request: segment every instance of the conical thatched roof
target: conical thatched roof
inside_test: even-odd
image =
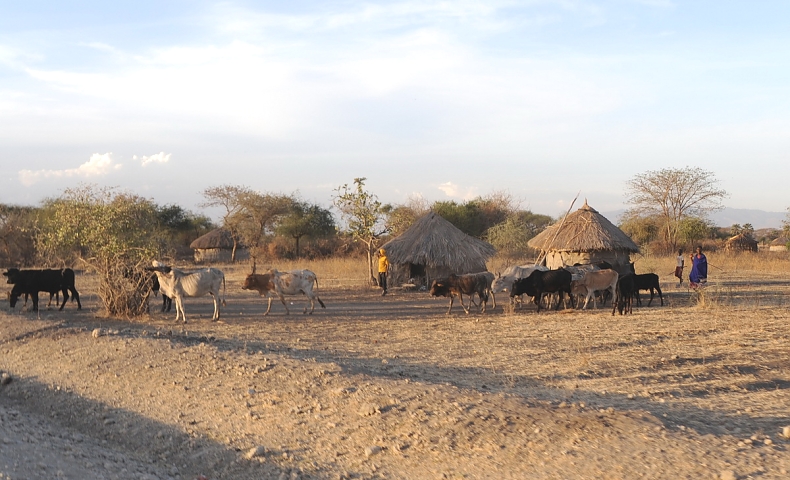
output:
[[[578,210],[568,215],[563,223],[561,219],[527,242],[530,247],[543,251],[569,251],[573,252],[614,251],[639,252],[639,248],[628,235],[587,204],[586,199],[584,205]]]
[[[491,244],[467,235],[435,212],[429,212],[418,220],[401,235],[382,246],[386,251],[391,264],[417,264],[432,267],[446,267],[455,272],[467,272],[476,267],[484,266],[487,259],[491,257],[496,253],[495,249]]]
[[[787,245],[788,242],[790,242],[787,237],[780,237],[770,242],[771,247],[772,246],[783,246]]]
[[[218,228],[209,232],[193,241],[190,245],[190,249],[232,249],[233,245],[233,241],[230,232],[222,228]]]

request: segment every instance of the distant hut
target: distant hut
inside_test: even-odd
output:
[[[218,228],[209,232],[193,241],[189,247],[194,250],[194,259],[196,263],[230,262],[232,257],[233,244],[233,240],[230,232],[222,228]],[[242,260],[250,257],[247,249],[241,246],[237,246],[236,256],[236,260]]]
[[[769,247],[769,251],[774,252],[787,252],[787,245],[790,241],[787,237],[780,237],[770,242]]]
[[[576,264],[589,264],[605,261],[616,267],[627,265],[630,261],[630,253],[639,253],[639,248],[630,237],[589,205],[585,199],[584,206],[546,229],[528,242],[529,246],[541,251],[541,256],[545,256],[545,263],[548,268],[553,269]]]
[[[732,237],[725,242],[724,248],[725,252],[735,253],[736,252],[758,252],[759,243],[747,233],[742,233]]]
[[[486,261],[496,253],[495,248],[489,243],[467,235],[435,212],[429,212],[418,220],[402,234],[382,246],[386,251],[391,265],[390,281],[395,285],[409,282],[411,278],[416,284],[427,285],[433,280],[453,273],[458,274],[482,272],[486,270]]]

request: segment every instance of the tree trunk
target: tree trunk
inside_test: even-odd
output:
[[[369,271],[369,283],[372,287],[376,282],[375,278],[373,274],[373,263],[372,246],[372,242],[368,244],[367,252],[367,256]]]
[[[299,250],[300,236],[295,236],[295,256],[298,260],[299,256]]]
[[[237,244],[238,244],[237,240],[234,236],[233,238],[233,244],[231,258],[231,263],[235,263],[236,259]]]

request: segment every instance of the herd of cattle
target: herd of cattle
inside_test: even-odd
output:
[[[498,275],[489,272],[455,275],[433,281],[429,290],[431,296],[451,298],[447,314],[451,313],[455,297],[458,297],[465,312],[469,313],[477,295],[480,310],[485,313],[489,299],[496,305],[495,293],[508,292],[512,303],[516,303],[525,294],[532,298],[539,312],[545,299],[551,307],[556,294],[556,310],[562,302],[567,309],[567,301],[577,308],[584,297],[583,309],[587,308],[590,298],[595,308],[599,300],[603,303],[612,298],[612,316],[618,310],[621,315],[632,311],[632,298],[640,304],[639,290],[649,290],[651,294],[649,306],[656,290],[663,306],[663,299],[658,276],[654,274],[635,275],[632,263],[628,271],[620,273],[604,262],[596,265],[580,265],[551,270],[541,266],[515,266]],[[176,307],[176,321],[186,321],[182,298],[212,295],[214,303],[213,321],[220,319],[220,303],[225,306],[225,300],[220,298],[220,288],[225,294],[225,276],[221,270],[214,268],[183,271],[153,260],[151,267],[144,268],[150,273],[150,287],[154,294],[161,292],[163,298],[162,311],[169,311],[174,300]],[[24,295],[26,305],[28,296],[32,297],[33,310],[38,311],[38,292],[50,292],[50,302],[62,292],[63,302],[58,309],[62,310],[70,297],[81,308],[79,295],[75,287],[75,275],[72,269],[23,270],[12,268],[2,274],[13,287],[9,295],[10,307],[14,308],[20,297]],[[285,272],[272,269],[263,274],[250,274],[243,280],[242,289],[255,291],[269,299],[265,316],[270,312],[273,298],[277,296],[289,314],[285,296],[305,295],[308,299],[303,312],[313,314],[316,300],[323,309],[325,305],[318,295],[318,279],[311,270],[296,270]],[[469,306],[464,304],[463,295],[469,296]]]
[[[663,307],[663,295],[660,288],[658,275],[652,273],[636,275],[632,264],[621,274],[605,261],[598,264],[570,266],[551,271],[542,266],[519,266],[511,267],[502,274],[495,275],[488,272],[449,276],[432,282],[430,295],[450,298],[449,314],[452,309],[454,297],[459,297],[462,307],[468,314],[476,295],[479,299],[481,311],[485,312],[489,296],[496,308],[495,293],[507,292],[514,303],[525,294],[531,297],[539,312],[546,294],[553,294],[546,297],[551,305],[555,293],[557,297],[555,309],[558,309],[561,302],[567,308],[566,296],[573,306],[578,306],[584,297],[583,309],[586,309],[591,298],[595,307],[599,298],[604,305],[608,298],[612,298],[612,316],[617,310],[621,314],[632,313],[632,299],[636,298],[637,304],[641,305],[639,290],[649,290],[651,295],[648,307],[652,302],[657,291]],[[463,302],[463,295],[467,295],[470,299],[468,308]]]

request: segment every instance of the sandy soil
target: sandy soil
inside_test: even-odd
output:
[[[278,303],[266,318],[264,300],[237,287],[242,274],[229,275],[228,303],[221,322],[211,322],[211,299],[187,299],[188,325],[175,325],[173,312],[130,321],[102,319],[88,277],[77,278],[85,309],[69,304],[64,311],[8,312],[0,313],[0,478],[140,478],[212,479],[467,478],[788,478],[790,439],[783,437],[783,427],[790,427],[789,282],[782,278],[728,278],[710,287],[701,308],[690,293],[665,278],[665,306],[640,307],[630,316],[612,316],[609,309],[536,313],[534,307],[511,312],[504,298],[492,314],[446,314],[447,300],[429,299],[425,293],[396,291],[385,297],[360,289],[324,288],[320,295],[328,307],[308,317],[301,314],[302,299],[295,299],[290,317]]]

